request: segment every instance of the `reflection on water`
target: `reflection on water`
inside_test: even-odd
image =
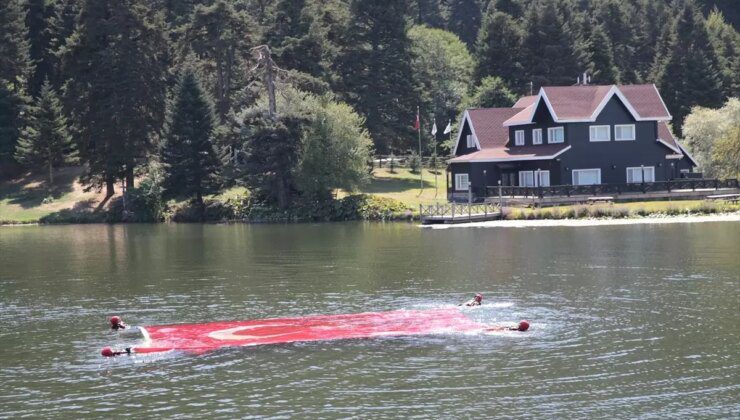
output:
[[[740,223],[706,223],[697,225],[625,226],[571,228],[422,230],[406,224],[351,224],[283,226],[211,225],[135,226],[79,226],[0,228],[0,417],[37,416],[150,415],[320,417],[456,416],[611,417],[736,417],[740,412],[740,303]],[[469,335],[457,334],[289,344],[241,349],[226,349],[195,357],[175,354],[105,360],[97,356],[101,346],[126,344],[106,330],[105,315],[120,314],[136,325],[440,307],[466,300],[476,291],[485,294],[484,307],[464,310],[474,320],[491,324],[531,319],[531,332]]]

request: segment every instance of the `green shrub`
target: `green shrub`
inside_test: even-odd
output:
[[[575,207],[574,212],[575,218],[585,218],[589,216],[589,210],[587,207],[583,206],[579,206]]]
[[[574,208],[572,207],[568,207],[566,210],[561,213],[563,218],[568,219],[572,219],[576,218],[576,212]]]
[[[421,169],[422,165],[422,162],[420,157],[419,154],[414,151],[415,152],[412,152],[408,160],[408,163],[410,170],[411,173],[419,173]]]
[[[633,214],[638,216],[643,217],[648,215],[648,211],[644,208],[643,207],[639,207],[633,210]]]

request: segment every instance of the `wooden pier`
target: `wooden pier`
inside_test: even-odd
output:
[[[451,224],[476,222],[500,219],[501,215],[500,207],[496,204],[492,203],[453,203],[448,204],[422,205],[419,206],[420,216],[422,224],[426,225],[433,224]]]

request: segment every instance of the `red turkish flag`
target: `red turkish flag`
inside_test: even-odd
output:
[[[418,112],[417,111],[416,117],[413,128],[418,131],[420,128],[420,120]]]

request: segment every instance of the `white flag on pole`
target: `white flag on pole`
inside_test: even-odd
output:
[[[431,133],[433,136],[436,135],[437,131],[436,120],[435,120],[432,128]]]
[[[447,134],[451,132],[452,131],[451,124],[451,120],[450,120],[444,131],[444,134]]]

